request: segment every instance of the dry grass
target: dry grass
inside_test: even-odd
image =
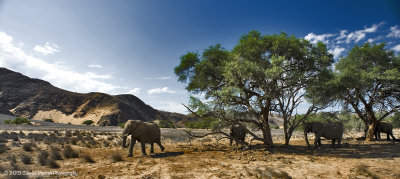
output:
[[[118,153],[113,153],[111,156],[111,160],[114,162],[119,162],[123,160],[121,155]]]

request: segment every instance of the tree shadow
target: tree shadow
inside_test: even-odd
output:
[[[400,144],[391,142],[393,143],[371,143],[353,144],[349,144],[341,148],[331,148],[329,144],[323,144],[321,148],[316,149],[301,145],[289,145],[291,146],[277,145],[274,149],[274,153],[281,154],[286,154],[307,155],[322,156],[342,158],[357,158],[355,159],[364,158],[385,158],[389,159],[397,157],[400,157]]]
[[[152,155],[149,155],[149,157],[154,158],[161,158],[172,157],[179,156],[184,154],[184,152],[166,152],[164,153],[160,153]]]

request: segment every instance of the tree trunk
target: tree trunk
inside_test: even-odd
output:
[[[269,125],[267,122],[267,125],[262,129],[263,135],[264,145],[265,143],[267,149],[268,146],[273,147],[273,142],[270,127],[269,129]]]
[[[366,139],[364,140],[369,141],[373,140],[374,134],[375,129],[377,125],[377,121],[378,122],[372,109],[366,108],[366,111],[369,122],[368,130],[367,132]]]

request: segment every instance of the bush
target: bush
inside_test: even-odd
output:
[[[83,155],[80,157],[84,160],[83,161],[90,163],[95,163],[95,161],[88,155]]]
[[[32,158],[30,156],[26,155],[22,155],[21,158],[22,163],[26,164],[30,164],[32,160]]]
[[[184,123],[185,126],[189,128],[200,129],[211,129],[215,126],[214,125],[218,123],[218,119],[209,117],[210,118],[205,118],[199,121],[193,122],[188,122]]]
[[[33,147],[32,143],[24,143],[22,146],[22,147],[24,151],[29,151],[27,152],[32,151],[32,147]]]
[[[55,162],[55,161],[50,159],[50,160],[47,161],[47,166],[48,164],[49,168],[53,168],[53,169],[61,167]]]
[[[158,125],[159,125],[160,128],[175,128],[175,124],[169,120],[160,120]]]
[[[15,155],[9,155],[7,158],[10,162],[12,165],[17,163],[17,160]]]
[[[52,160],[62,160],[62,157],[60,153],[57,148],[56,148],[52,146],[51,145],[50,152],[51,150],[50,157]]]
[[[111,159],[113,162],[117,162],[122,161],[122,156],[118,153],[114,153],[111,155]]]
[[[53,122],[53,123],[55,122],[51,119],[44,119],[45,122]]]
[[[90,120],[85,120],[82,124],[87,125],[91,125],[95,122],[91,120]]]
[[[120,122],[119,127],[124,128],[125,124],[126,123],[121,123]]]
[[[31,124],[31,122],[26,118],[20,117],[15,118],[12,122],[11,120],[11,124],[23,124],[23,123],[27,124]]]
[[[7,146],[4,144],[0,144],[0,154],[5,153],[3,152],[7,151]]]
[[[11,124],[12,120],[13,119],[7,119],[9,120],[5,120],[4,123],[5,124]]]
[[[65,158],[77,158],[79,157],[78,153],[74,150],[73,150],[71,146],[67,145],[67,147],[66,145],[63,151],[63,154]]]
[[[49,154],[47,151],[41,151],[39,155],[38,156],[38,161],[41,166],[42,166],[46,165]]]

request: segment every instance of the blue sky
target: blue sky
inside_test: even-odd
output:
[[[131,93],[135,95],[154,108],[169,111],[187,113],[181,103],[187,103],[188,95],[184,88],[184,84],[178,82],[172,70],[179,63],[179,57],[188,51],[201,51],[211,45],[221,43],[225,48],[232,49],[241,35],[251,30],[257,30],[265,34],[279,33],[283,31],[289,34],[305,38],[312,42],[325,41],[336,59],[345,54],[354,45],[368,42],[377,43],[386,42],[388,49],[400,51],[400,3],[395,1],[274,1],[182,0],[171,0],[167,1],[143,0],[106,0],[59,0],[55,1],[47,0],[24,1],[14,0],[0,0],[0,66],[20,72],[28,76],[45,80],[60,88],[83,93],[95,91],[113,94]],[[305,104],[297,111],[301,112],[305,110]]]

